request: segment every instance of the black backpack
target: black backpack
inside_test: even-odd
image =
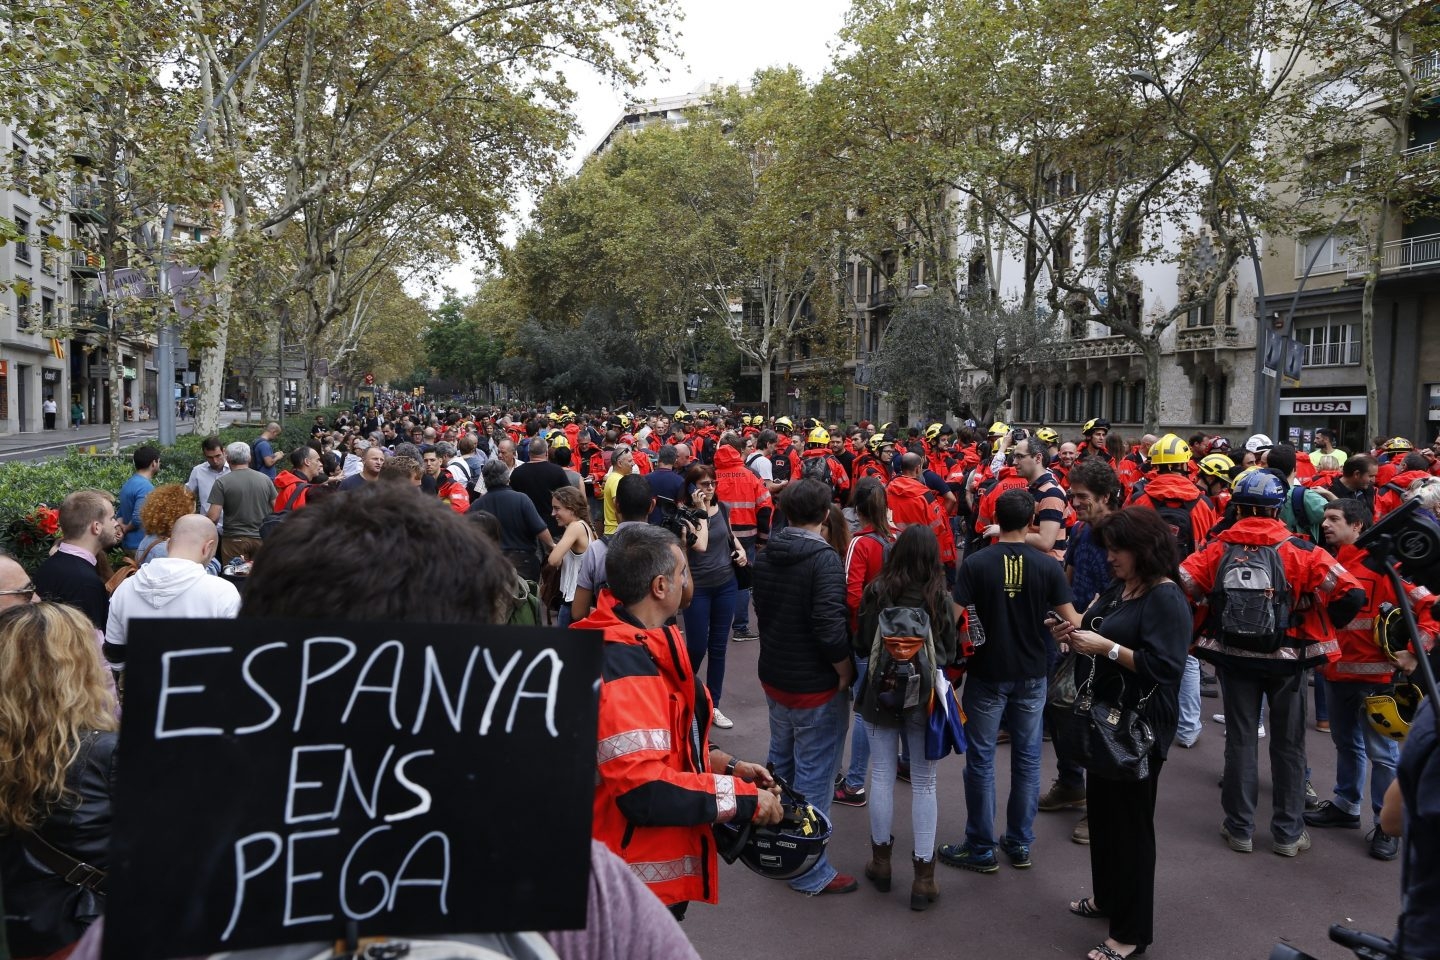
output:
[[[777,483],[789,482],[790,478],[791,465],[787,451],[778,450],[771,458],[773,481]]]
[[[1196,545],[1191,514],[1199,500],[1183,501],[1161,501],[1152,499],[1154,509],[1171,529],[1174,534],[1177,552],[1177,560],[1182,561],[1196,551]]]
[[[824,483],[831,488],[832,496],[834,492],[834,486],[830,469],[828,456],[819,456],[817,457],[803,457],[801,461],[801,478],[806,479],[813,479]]]

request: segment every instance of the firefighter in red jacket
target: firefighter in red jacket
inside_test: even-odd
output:
[[[888,468],[882,461],[880,455],[886,444],[893,445],[892,441],[887,440],[883,434],[875,433],[869,439],[865,449],[854,461],[854,478],[857,483],[862,479],[869,477],[877,478],[883,483],[888,481],[890,476]]]
[[[1196,655],[1215,664],[1223,697],[1226,745],[1221,799],[1224,816],[1220,834],[1233,851],[1251,853],[1258,789],[1258,731],[1262,698],[1268,700],[1273,806],[1270,826],[1273,852],[1290,858],[1311,846],[1303,818],[1305,802],[1305,670],[1339,657],[1335,628],[1349,623],[1366,600],[1360,583],[1324,550],[1292,535],[1278,516],[1287,491],[1284,483],[1268,470],[1254,470],[1239,476],[1231,493],[1238,520],[1180,566],[1181,585],[1206,614],[1195,649]],[[1273,562],[1277,554],[1285,588],[1282,594]],[[1263,624],[1266,611],[1274,623]]]
[[[1407,453],[1399,460],[1390,464],[1393,470],[1389,479],[1383,481],[1378,478],[1386,471],[1382,466],[1377,474],[1377,482],[1374,503],[1374,520],[1377,522],[1404,502],[1404,495],[1412,483],[1431,476],[1429,461],[1420,453],[1412,451]]]
[[[809,431],[805,452],[801,458],[800,476],[804,475],[806,460],[824,459],[833,495],[841,504],[847,500],[850,487],[850,478],[842,465],[830,450],[830,434],[823,426],[816,426]]]
[[[1097,456],[1115,468],[1115,462],[1106,445],[1110,429],[1110,422],[1103,418],[1093,418],[1084,424],[1082,432],[1085,438],[1079,445],[1079,454],[1081,458],[1089,456]]]
[[[635,523],[613,538],[606,557],[608,588],[618,603],[600,608],[571,628],[602,631],[604,646],[598,717],[597,771],[592,830],[680,918],[690,901],[718,902],[717,858],[710,825],[740,819],[769,825],[780,821],[783,812],[771,776],[762,764],[739,760],[709,743],[712,709],[704,684],[697,683],[674,619],[680,605],[684,580],[688,577],[685,555],[674,535],[658,527]]]
[[[1387,692],[1397,677],[1397,665],[1407,673],[1418,665],[1411,650],[1397,650],[1394,660],[1377,642],[1376,624],[1384,620],[1386,611],[1399,603],[1383,564],[1354,543],[1372,523],[1371,513],[1360,500],[1337,500],[1326,505],[1322,529],[1339,562],[1362,584],[1366,602],[1354,619],[1336,633],[1340,648],[1339,658],[1322,666],[1323,682],[1331,724],[1329,731],[1337,752],[1335,796],[1304,815],[1306,823],[1314,827],[1359,828],[1368,771],[1369,796],[1375,829],[1367,836],[1370,856],[1390,861],[1398,855],[1398,840],[1379,827],[1385,792],[1395,778],[1400,745],[1375,730],[1367,720],[1365,698]],[[1436,599],[1424,586],[1405,584],[1424,648],[1430,650],[1437,628],[1432,609]]]
[[[941,563],[948,568],[954,568],[957,554],[952,530],[940,499],[921,479],[925,459],[920,454],[906,453],[900,456],[899,472],[887,485],[887,497],[892,519],[897,531],[916,524],[929,526],[939,542]]]
[[[1130,505],[1150,507],[1160,513],[1175,533],[1181,560],[1204,544],[1211,529],[1220,519],[1210,501],[1202,495],[1190,476],[1191,451],[1187,443],[1174,434],[1165,434],[1149,450],[1149,460],[1153,469],[1152,475],[1137,486]]]
[[[1210,453],[1201,460],[1199,466],[1199,482],[1203,484],[1204,492],[1208,496],[1217,515],[1223,515],[1231,497],[1231,485],[1235,472],[1235,462],[1227,455],[1220,453]]]

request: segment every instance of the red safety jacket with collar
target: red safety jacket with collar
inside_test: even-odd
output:
[[[441,500],[446,502],[455,512],[463,514],[467,512],[471,503],[469,494],[464,485],[457,482],[447,472],[442,472],[438,485],[438,495]]]
[[[1293,535],[1278,518],[1245,516],[1180,564],[1181,585],[1196,605],[1208,607],[1208,598],[1228,543],[1277,545],[1291,595],[1291,613],[1285,641],[1274,653],[1258,653],[1227,646],[1203,625],[1195,647],[1196,656],[1231,667],[1248,667],[1270,672],[1293,672],[1338,658],[1340,649],[1334,624],[1347,625],[1365,601],[1362,586],[1339,561],[1320,548]]]
[[[956,559],[956,551],[952,529],[940,498],[920,480],[901,474],[890,481],[887,488],[887,495],[893,523],[900,529],[913,524],[928,525],[938,540],[941,563],[947,566],[953,565]]]
[[[739,538],[755,537],[758,533],[760,512],[771,510],[771,497],[763,482],[745,466],[740,452],[727,444],[721,444],[716,451],[714,469],[716,484],[716,500],[726,508],[732,532]]]
[[[1374,518],[1377,522],[1389,513],[1401,506],[1404,501],[1404,495],[1411,483],[1430,476],[1428,470],[1414,470],[1395,474],[1387,481],[1382,483],[1377,480],[1374,504]]]
[[[283,511],[293,492],[298,486],[299,492],[291,508],[293,510],[301,509],[307,504],[311,483],[291,470],[285,470],[277,473],[274,482],[277,492],[272,511],[277,513]]]
[[[712,772],[709,761],[712,706],[708,693],[691,668],[683,637],[675,626],[653,629],[643,627],[620,606],[603,605],[571,627],[603,632],[603,677],[599,692],[597,765],[592,827],[593,837],[607,845],[667,905],[688,901],[718,901],[717,859],[711,824],[753,819],[758,809],[757,787],[738,778]]]
[[[866,452],[857,457],[854,463],[855,481],[869,477],[873,477],[885,482],[889,480],[889,473],[884,464],[873,454]]]
[[[1149,507],[1154,510],[1160,506],[1181,506],[1187,509],[1191,523],[1191,537],[1198,550],[1205,542],[1212,527],[1219,521],[1219,517],[1209,501],[1187,477],[1173,473],[1158,473],[1147,481],[1143,489],[1129,505]]]
[[[1385,655],[1375,641],[1374,625],[1382,604],[1399,604],[1394,589],[1382,565],[1361,548],[1349,544],[1339,547],[1336,558],[1360,583],[1365,593],[1365,605],[1350,623],[1336,632],[1341,651],[1339,658],[1324,665],[1322,671],[1325,678],[1333,682],[1388,683],[1395,677],[1396,664]],[[1424,587],[1404,581],[1426,651],[1432,648],[1436,634],[1440,629],[1431,610],[1437,598]]]

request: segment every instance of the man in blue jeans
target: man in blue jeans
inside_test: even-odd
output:
[[[1073,611],[1071,593],[1059,561],[1026,541],[1035,512],[1035,499],[1024,489],[1011,489],[997,498],[995,518],[1000,530],[997,542],[967,557],[958,573],[954,597],[965,612],[965,630],[977,651],[968,661],[963,693],[968,745],[964,778],[967,812],[966,835],[963,843],[942,845],[938,857],[948,865],[981,873],[998,871],[995,830],[995,748],[1002,717],[1011,736],[1011,787],[1007,809],[1007,829],[999,844],[1014,868],[1028,868],[1039,794],[1043,712],[1048,668],[1046,615],[1052,610],[1067,618]]]
[[[776,777],[788,782],[815,807],[828,816],[851,713],[850,689],[856,675],[850,652],[844,574],[840,557],[819,532],[831,505],[829,484],[806,478],[788,486],[780,502],[788,525],[774,536],[756,561],[752,593],[759,629],[759,676],[768,704],[770,732],[769,759]],[[839,874],[824,854],[811,870],[789,881],[791,888],[808,895],[850,893],[859,887],[854,876]]]

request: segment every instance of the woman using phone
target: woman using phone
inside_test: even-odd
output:
[[[715,498],[715,475],[711,466],[693,463],[685,475],[690,507],[705,520],[696,527],[696,539],[687,551],[693,593],[690,605],[684,611],[686,641],[693,669],[697,671],[707,656],[706,681],[714,707],[711,721],[717,728],[730,729],[734,723],[719,710],[723,685],[726,653],[738,595],[738,587],[735,569],[746,565],[746,555],[729,524],[728,513]]]
[[[1142,954],[1153,940],[1156,842],[1154,815],[1159,775],[1178,725],[1178,693],[1189,644],[1190,606],[1178,582],[1175,538],[1168,524],[1149,507],[1130,507],[1101,517],[1092,528],[1095,542],[1105,549],[1114,580],[1074,622],[1053,616],[1047,621],[1057,642],[1085,658],[1076,664],[1076,681],[1083,684],[1093,671],[1092,691],[1121,707],[1139,707],[1155,732],[1145,780],[1112,780],[1090,769],[1086,778],[1093,894],[1070,902],[1070,911],[1082,917],[1107,919],[1110,936],[1089,951],[1089,960],[1117,960]]]

